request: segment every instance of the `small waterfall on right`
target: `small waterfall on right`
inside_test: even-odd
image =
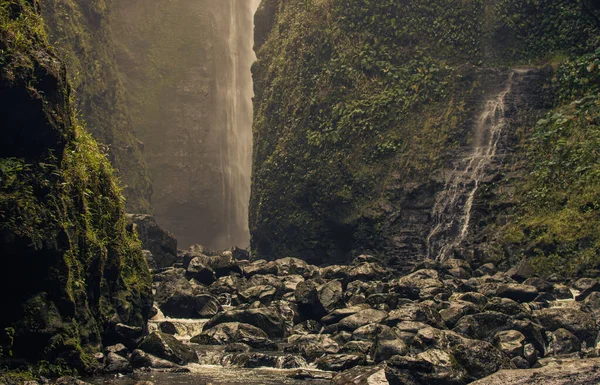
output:
[[[514,85],[520,81],[526,70],[515,70],[510,73],[505,87],[492,98],[486,102],[483,110],[478,117],[474,128],[472,144],[469,154],[465,157],[455,162],[453,171],[449,173],[445,181],[444,189],[437,195],[435,204],[432,211],[433,227],[426,240],[427,250],[427,257],[442,261],[448,258],[454,249],[460,246],[468,234],[471,218],[471,212],[476,194],[489,166],[496,155],[500,138],[503,130],[506,125],[506,98],[513,90]]]

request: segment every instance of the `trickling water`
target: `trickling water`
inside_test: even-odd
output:
[[[518,70],[510,73],[506,87],[493,98],[487,101],[484,108],[477,121],[475,128],[472,148],[470,154],[456,164],[454,169],[447,177],[444,189],[437,197],[432,214],[434,225],[427,239],[427,249],[428,257],[443,261],[448,258],[451,252],[463,242],[468,234],[474,200],[482,179],[485,175],[486,170],[496,155],[498,143],[506,123],[505,100],[521,77],[524,71]]]
[[[224,66],[217,85],[217,89],[225,117],[225,135],[222,135],[219,149],[220,159],[221,188],[226,227],[226,233],[222,235],[218,243],[227,247],[236,245],[244,248],[249,245],[248,208],[250,193],[251,159],[252,151],[252,104],[253,90],[250,66],[256,59],[253,49],[253,16],[261,0],[224,0],[229,2],[229,23],[224,27],[227,43]]]

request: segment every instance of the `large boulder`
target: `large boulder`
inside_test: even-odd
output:
[[[290,343],[292,349],[299,352],[307,359],[311,361],[324,355],[325,354],[335,354],[340,351],[340,347],[338,343],[326,335],[320,334],[321,335],[307,334],[309,335],[296,336],[290,337]]]
[[[534,286],[522,284],[509,283],[507,284],[503,284],[498,287],[496,291],[496,294],[498,297],[507,298],[523,303],[524,302],[531,302],[537,297],[539,293],[538,289]]]
[[[341,320],[338,324],[338,329],[341,331],[347,331],[352,332],[362,326],[372,323],[381,323],[388,315],[388,313],[384,311],[372,309],[366,309],[345,318]]]
[[[327,354],[314,361],[318,369],[328,371],[341,371],[345,370],[350,369],[357,366],[366,364],[366,358],[364,354],[357,353],[353,354]]]
[[[158,267],[165,267],[172,266],[178,260],[177,255],[177,241],[173,234],[163,228],[158,224],[153,216],[144,214],[128,214],[127,217],[130,222],[134,224],[134,227],[142,244],[143,249],[148,250],[152,253],[153,258]]]
[[[341,283],[337,280],[333,280],[322,284],[315,280],[306,280],[297,284],[294,294],[298,308],[301,314],[308,318],[315,319],[319,319],[323,317],[327,314],[343,306],[343,291]]]
[[[193,337],[189,342],[208,345],[225,345],[235,343],[243,343],[257,349],[270,349],[275,347],[274,343],[268,339],[268,335],[262,330],[249,324],[234,322],[219,324],[209,329],[204,331],[199,335]]]
[[[183,365],[197,361],[197,356],[195,351],[190,347],[177,340],[175,337],[161,332],[154,332],[143,340],[139,347],[139,349],[154,356],[173,362],[179,365]]]
[[[390,385],[385,375],[386,363],[379,364],[381,365],[367,367],[361,366],[345,371],[335,376],[332,380],[332,385]]]
[[[415,303],[408,303],[401,306],[397,309],[391,311],[385,321],[385,324],[389,326],[395,326],[399,323],[405,321],[413,321],[425,323],[439,329],[444,329],[446,326],[444,321],[438,312],[431,307],[423,304]]]
[[[489,376],[473,383],[470,385],[577,385],[588,385],[600,383],[600,358],[564,361],[553,365],[540,368],[524,370],[503,370]]]
[[[596,323],[592,315],[577,309],[568,307],[566,308],[551,308],[538,310],[533,312],[536,320],[548,330],[553,332],[561,328],[563,328],[574,334],[580,340],[590,346],[595,346],[595,341],[598,334]]]
[[[271,338],[281,338],[285,337],[286,329],[285,319],[281,316],[279,312],[269,308],[254,308],[256,309],[235,310],[231,310],[219,313],[208,321],[204,328],[206,330],[223,323],[236,322],[249,324],[261,329]]]

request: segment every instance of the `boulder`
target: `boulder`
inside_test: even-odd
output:
[[[466,316],[465,316],[459,320],[453,330],[454,331],[474,339],[478,339],[482,340],[486,339],[490,339],[499,331],[511,329],[510,317],[502,313],[494,312],[485,312]]]
[[[133,372],[133,368],[129,361],[125,358],[113,352],[109,352],[107,355],[103,372],[109,374],[124,374]]]
[[[323,334],[319,335],[310,334],[308,335],[299,336],[290,341],[292,349],[299,352],[307,359],[311,361],[326,354],[337,354],[340,350],[339,344],[329,337]]]
[[[189,342],[207,345],[224,345],[236,343],[242,343],[256,349],[276,349],[275,343],[268,339],[268,335],[262,330],[252,325],[236,322],[219,324],[209,329],[204,331],[199,335],[193,337]]]
[[[214,271],[211,267],[206,264],[209,257],[202,257],[198,256],[193,258],[189,263],[186,269],[186,276],[191,279],[192,278],[205,285],[211,285],[216,279],[216,275]]]
[[[411,291],[415,291],[419,293],[419,299],[424,300],[433,298],[437,295],[443,293],[450,294],[450,290],[439,278],[439,274],[436,270],[426,269],[422,269],[403,277],[398,280],[398,285],[408,287]]]
[[[529,312],[529,308],[522,304],[514,300],[507,298],[494,297],[489,299],[487,304],[483,307],[483,311],[490,311],[499,312],[507,315],[514,316],[520,314]]]
[[[381,364],[376,366],[366,367],[360,366],[343,372],[335,376],[332,380],[331,385],[389,385],[385,372],[387,364]]]
[[[465,369],[467,373],[466,377],[467,381],[473,381],[490,375],[502,369],[510,369],[515,367],[511,360],[502,352],[495,348],[489,343],[484,341],[465,339],[462,343],[454,347],[452,351],[457,362]]]
[[[396,330],[391,328],[382,326],[379,332],[376,336],[375,341],[372,347],[370,354],[374,362],[379,363],[388,360],[392,357],[398,355],[404,355],[408,353],[408,347],[407,345]]]
[[[342,319],[338,324],[338,329],[347,331],[352,332],[362,326],[371,323],[381,323],[388,315],[388,313],[384,311],[372,309],[366,309]]]
[[[238,298],[244,303],[252,303],[258,301],[265,305],[269,305],[275,298],[277,291],[275,287],[268,285],[259,285],[250,287],[245,290],[238,293]]]
[[[530,302],[534,300],[539,294],[538,289],[534,286],[527,285],[523,284],[512,284],[503,284],[498,287],[496,291],[496,294],[498,297],[507,298],[523,303],[524,302]]]
[[[257,309],[235,310],[231,310],[219,313],[208,321],[204,328],[207,330],[219,324],[231,322],[236,322],[249,324],[257,327],[263,330],[271,338],[281,338],[285,337],[286,329],[285,319],[280,314],[280,313],[270,308],[255,308]]]
[[[518,280],[516,281],[522,282],[531,277],[535,275],[535,270],[533,266],[529,260],[524,259],[506,272],[506,275],[513,279]]]
[[[353,354],[327,354],[314,361],[318,369],[328,371],[341,371],[345,370],[350,369],[359,365],[366,365],[366,358],[364,354],[357,353]]]
[[[156,264],[159,268],[171,266],[178,260],[177,255],[177,241],[173,234],[158,225],[154,217],[150,215],[140,214],[127,214],[127,218],[129,222],[134,224],[134,228],[142,244],[143,249],[150,251]]]
[[[560,355],[574,353],[580,351],[582,347],[581,341],[574,335],[566,329],[561,328],[552,333],[552,337],[550,341],[549,352],[555,355]]]
[[[600,358],[564,361],[550,366],[540,368],[524,370],[503,370],[473,383],[470,385],[577,385],[588,385],[600,383]]]
[[[460,319],[465,316],[475,314],[479,312],[480,310],[478,306],[470,302],[464,301],[453,301],[448,308],[443,309],[439,311],[439,314],[445,323],[448,328],[453,328]]]
[[[564,328],[576,336],[580,341],[584,342],[589,346],[595,346],[595,341],[598,334],[598,330],[594,319],[591,314],[582,311],[574,308],[551,308],[539,310],[533,312],[535,319],[543,326],[547,329],[553,332],[561,328]]]
[[[367,309],[372,308],[367,304],[360,304],[348,307],[335,310],[322,318],[321,322],[326,325],[334,324],[349,316],[353,315]]]
[[[512,358],[519,356],[524,356],[524,347],[526,338],[521,332],[514,330],[509,330],[496,333],[493,340],[496,348],[503,352],[508,356]]]
[[[183,365],[197,361],[197,356],[195,351],[190,347],[177,340],[175,337],[161,332],[154,332],[145,338],[140,345],[139,349],[154,356],[173,362],[179,365]]]
[[[437,311],[429,306],[417,303],[408,303],[401,306],[397,309],[390,312],[388,317],[384,321],[387,326],[395,326],[399,323],[405,321],[413,321],[427,324],[439,329],[444,329],[446,326],[445,322]]]

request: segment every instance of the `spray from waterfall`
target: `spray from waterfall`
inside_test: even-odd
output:
[[[475,127],[472,148],[468,156],[457,162],[453,171],[447,176],[444,189],[438,194],[432,213],[434,226],[427,238],[427,256],[442,261],[448,258],[453,250],[457,248],[466,238],[469,232],[472,209],[476,194],[488,167],[496,155],[499,141],[503,130],[506,125],[506,99],[511,93],[515,84],[522,77],[523,71],[513,71],[509,75],[506,87],[494,97],[486,102],[483,110],[479,116]]]
[[[229,4],[229,22],[225,29],[227,30],[226,65],[221,70],[226,72],[217,86],[223,105],[225,116],[225,124],[220,146],[220,164],[223,214],[226,222],[226,233],[222,235],[222,245],[245,247],[249,246],[248,208],[250,193],[251,162],[252,148],[252,105],[253,89],[250,68],[256,58],[252,49],[253,43],[253,16],[260,2],[259,0],[227,0]]]

